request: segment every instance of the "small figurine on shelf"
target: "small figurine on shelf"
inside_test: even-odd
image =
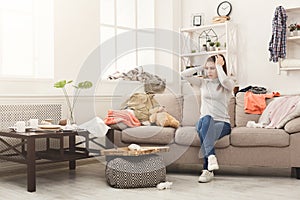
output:
[[[294,24],[290,24],[288,27],[290,32],[290,35],[288,36],[292,37],[297,35],[297,31],[296,33],[297,29],[297,25],[295,22]]]
[[[201,50],[202,51],[207,51],[207,45],[205,44],[203,44]]]

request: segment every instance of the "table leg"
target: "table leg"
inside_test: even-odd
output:
[[[70,154],[75,153],[75,135],[70,135],[69,138],[69,148]],[[75,160],[70,160],[69,163],[69,169],[74,170],[76,167],[76,160],[74,159]]]
[[[27,191],[30,192],[35,192],[36,190],[36,171],[35,154],[35,138],[28,138],[27,141],[27,154],[26,158],[27,162]]]

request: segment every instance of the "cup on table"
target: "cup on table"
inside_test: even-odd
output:
[[[39,123],[38,119],[31,119],[27,122],[29,122],[29,125],[30,127],[36,129],[34,128],[38,128],[38,121]]]
[[[14,130],[17,132],[25,132],[26,130],[26,126],[25,128],[26,124],[25,121],[17,121],[15,125],[16,129]]]

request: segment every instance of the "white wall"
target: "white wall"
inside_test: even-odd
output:
[[[268,45],[271,38],[272,24],[275,8],[280,5],[285,8],[300,7],[300,3],[299,0],[291,0],[287,1],[275,0],[267,0],[263,1],[259,0],[244,1],[238,0],[229,0],[233,7],[230,20],[238,25],[238,52],[239,50],[238,59],[238,70],[239,75],[238,76],[240,88],[250,85],[255,85],[264,86],[273,91],[278,91],[283,94],[300,93],[300,86],[299,82],[300,75],[300,71],[289,72],[288,74],[284,72],[277,76],[277,63],[275,64],[269,61],[269,56]],[[194,13],[205,13],[205,24],[209,24],[212,18],[217,15],[216,9],[218,5],[223,0],[182,0],[182,27],[190,26],[191,14]]]

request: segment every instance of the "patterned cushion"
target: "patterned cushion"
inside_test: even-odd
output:
[[[166,181],[166,168],[164,164],[161,156],[155,155],[143,155],[141,156],[125,156],[116,158],[111,160],[107,163],[105,172],[106,176],[107,183],[111,186],[117,188],[128,188],[151,187],[155,187],[158,183]]]

